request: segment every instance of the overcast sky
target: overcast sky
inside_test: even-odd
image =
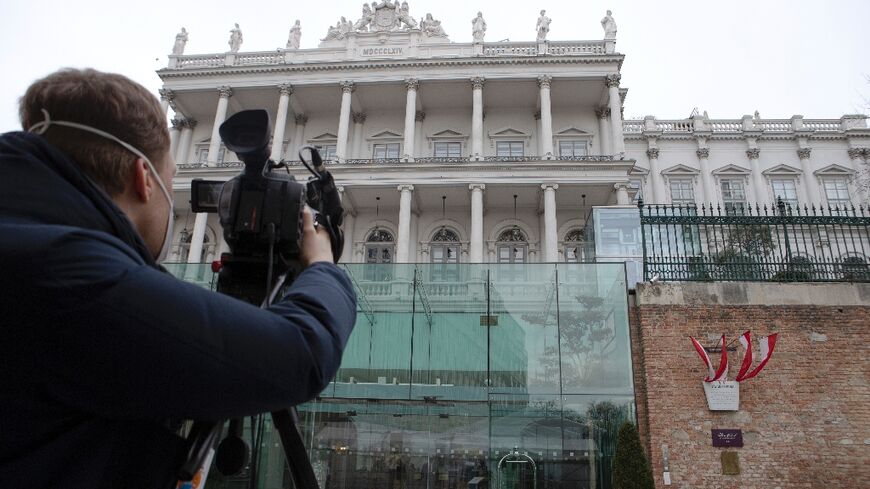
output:
[[[549,40],[585,40],[603,38],[600,20],[609,7],[618,25],[617,50],[626,55],[621,86],[630,88],[624,113],[629,117],[685,118],[695,106],[716,118],[736,118],[758,110],[763,118],[787,118],[796,113],[811,118],[837,118],[846,113],[867,113],[870,103],[869,0],[732,0],[715,2],[603,0],[537,1],[490,0],[466,3],[430,0],[409,0],[411,15],[418,19],[430,11],[454,42],[471,42],[471,20],[481,9],[488,25],[485,41],[532,41],[535,37],[535,22],[542,7],[552,19]],[[165,66],[176,34],[183,25],[191,33],[185,54],[226,52],[229,28],[237,21],[245,34],[241,51],[263,51],[285,46],[292,21],[301,19],[303,48],[313,48],[342,15],[353,21],[360,16],[362,0],[293,1],[229,0],[194,1],[46,0],[35,2],[4,0],[0,58],[0,132],[18,129],[17,101],[32,81],[64,66],[89,67],[125,74],[155,92],[162,86],[155,70]]]

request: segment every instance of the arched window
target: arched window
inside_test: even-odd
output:
[[[524,280],[525,276],[525,268],[517,266],[528,262],[528,240],[526,235],[520,228],[515,226],[504,231],[499,234],[496,245],[497,251],[497,263],[510,266],[500,267],[499,278],[508,281]]]
[[[386,266],[377,266],[379,265],[388,264],[393,262],[394,248],[394,238],[392,233],[388,230],[375,228],[367,237],[365,246],[366,252],[366,263],[372,265],[366,267],[366,271],[364,275],[366,280],[379,280],[377,281],[389,280],[391,274]]]
[[[430,250],[431,262],[433,263],[432,272],[432,281],[454,281],[458,280],[458,268],[460,249],[460,242],[458,234],[454,231],[446,228],[441,228],[431,237]]]
[[[583,262],[585,257],[584,248],[586,240],[585,234],[585,230],[577,228],[571,230],[565,235],[563,248],[565,261],[570,263]]]

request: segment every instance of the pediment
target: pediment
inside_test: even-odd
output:
[[[588,132],[572,126],[567,128],[560,130],[555,134],[558,136],[589,136],[592,135]]]
[[[530,133],[517,129],[510,127],[502,127],[504,128],[497,129],[490,131],[490,137],[530,137]]]
[[[778,165],[763,171],[762,174],[767,175],[784,175],[799,176],[803,173],[800,169],[784,164]]]
[[[852,169],[836,164],[832,164],[825,167],[815,171],[814,174],[818,176],[851,176],[856,172]]]
[[[465,135],[457,131],[450,129],[445,129],[436,133],[435,133],[430,136],[432,138],[444,138],[461,137],[465,137]]]
[[[629,175],[648,175],[649,173],[649,169],[639,166],[636,165],[632,167],[633,168],[629,171]]]
[[[682,164],[678,164],[673,166],[666,169],[661,172],[662,174],[671,175],[696,175],[700,173],[699,170]]]
[[[315,142],[318,141],[326,141],[337,140],[337,135],[330,133],[327,132],[309,139],[309,141]]]
[[[734,164],[729,164],[713,171],[712,174],[717,175],[747,175],[751,174],[751,170]]]
[[[373,133],[366,139],[399,139],[403,138],[402,133],[388,129],[384,129]]]

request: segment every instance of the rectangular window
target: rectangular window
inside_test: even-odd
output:
[[[681,205],[694,204],[695,202],[693,186],[692,181],[688,179],[674,179],[670,181],[670,187],[672,204]]]
[[[844,206],[851,205],[851,200],[846,179],[838,178],[826,179],[823,181],[825,196],[829,206],[836,206],[840,207]]]
[[[774,199],[780,199],[787,205],[791,206],[792,208],[796,208],[798,204],[795,180],[793,179],[775,179],[770,181],[774,194]]]
[[[208,160],[208,155],[209,149],[208,145],[203,147],[197,148],[196,153],[196,162],[198,163],[205,164]],[[224,160],[226,152],[226,146],[220,145],[217,163],[222,163]]]
[[[524,145],[522,141],[498,141],[496,147],[497,157],[524,157]]]
[[[461,143],[457,142],[435,142],[434,147],[434,157],[444,158],[451,157],[449,158],[460,157],[461,155]]]
[[[400,143],[390,143],[388,144],[374,144],[374,159],[395,159],[399,158],[399,151]]]
[[[318,150],[323,160],[334,160],[336,157],[336,144],[327,144],[325,145],[318,145],[314,147]]]
[[[722,196],[725,210],[727,215],[743,214],[746,207],[746,199],[744,186],[742,181],[738,180],[721,180],[721,186]]]
[[[587,155],[587,142],[579,140],[563,140],[559,142],[559,155],[562,157],[570,157],[583,156]]]

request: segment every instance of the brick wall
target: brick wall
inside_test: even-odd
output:
[[[669,448],[672,487],[689,488],[870,488],[870,288],[870,284],[857,285],[835,284],[670,284],[640,284],[631,316],[634,354],[642,377],[637,379],[640,426],[649,450],[657,487],[663,487],[663,444]],[[687,337],[692,335],[710,347],[723,332],[731,341],[748,328],[753,334],[756,357],[758,353],[758,338],[773,332],[781,333],[772,360],[758,376],[740,384],[740,410],[735,412],[709,412],[701,383],[706,371]],[[727,449],[738,453],[741,474],[722,476],[721,453],[725,449],[711,447],[711,428],[735,428],[743,430],[744,447]],[[743,348],[731,353],[729,378],[736,376]],[[718,363],[718,353],[710,356]]]

